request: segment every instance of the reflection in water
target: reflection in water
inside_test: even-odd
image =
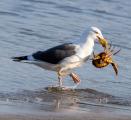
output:
[[[77,100],[78,102],[79,100],[72,92],[72,95],[68,95],[65,93],[59,93],[61,94],[56,93],[52,93],[48,96],[49,95],[45,96],[43,97],[45,98],[42,97],[44,105],[41,106],[42,111],[43,110],[54,111],[61,111],[61,112],[66,110],[67,111],[73,111],[78,109],[79,108],[79,104],[77,104]]]
[[[40,110],[51,111],[58,111],[60,112],[65,111],[69,112],[70,111],[76,111],[79,109],[83,109],[87,107],[88,105],[99,106],[103,106],[107,104],[114,104],[112,103],[116,101],[114,100],[117,99],[113,96],[103,93],[97,91],[92,89],[81,89],[62,91],[48,91],[44,89],[40,89],[42,90],[32,91],[23,91],[18,93],[14,93],[0,94],[0,101],[5,101],[13,103],[19,102],[18,103],[32,104],[32,107],[34,107]],[[121,102],[119,98],[119,102],[117,98],[118,105],[120,101]],[[123,104],[124,106],[124,103]]]
[[[127,110],[128,112],[131,111],[130,107],[131,105],[131,101],[125,101],[124,99],[115,97],[108,94],[103,93],[92,89],[79,89],[64,91],[48,91],[45,89],[39,89],[41,90],[33,91],[28,91],[28,90],[16,93],[9,93],[5,94],[1,93],[0,96],[0,105],[5,109],[3,110],[9,111],[13,109],[16,113],[16,111],[20,113],[28,113],[32,112],[39,113],[47,112],[68,113],[70,114],[78,112],[96,111],[103,112],[109,110],[118,111]],[[1,111],[4,109],[0,110]]]

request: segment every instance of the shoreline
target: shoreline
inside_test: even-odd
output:
[[[57,109],[53,111],[49,111],[51,110],[46,106],[48,104],[46,103],[41,105],[35,104],[16,103],[12,104],[2,104],[4,103],[0,104],[1,108],[0,109],[0,120],[75,120],[73,119],[78,120],[131,120],[131,115],[130,113],[131,111],[127,109],[114,108],[110,107],[103,107],[90,105],[85,108],[79,107],[75,107],[69,108],[64,106],[63,108]]]
[[[73,119],[78,120],[131,120],[131,116],[125,115],[116,114],[112,114],[96,113],[92,113],[88,112],[86,113],[80,113],[68,114],[64,114],[58,113],[60,114],[56,113],[58,114],[50,113],[47,114],[49,115],[45,115],[45,113],[42,114],[44,115],[25,114],[26,115],[22,114],[24,115],[20,114],[0,114],[0,120],[75,120]]]

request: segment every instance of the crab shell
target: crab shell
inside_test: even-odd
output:
[[[104,52],[102,52],[96,55],[94,53],[94,58],[92,60],[92,64],[97,68],[102,68],[108,66],[110,64],[111,64],[117,76],[118,72],[118,66],[114,61],[113,63],[112,56],[109,56],[108,53]]]

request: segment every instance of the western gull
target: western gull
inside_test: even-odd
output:
[[[79,78],[75,73],[71,72],[72,69],[79,67],[86,62],[91,54],[92,54],[95,40],[98,40],[100,44],[101,42],[99,41],[104,39],[104,38],[101,31],[96,27],[91,27],[91,29],[90,31],[86,30],[76,42],[66,43],[56,46],[45,51],[39,51],[34,53],[30,55],[14,57],[12,57],[13,61],[15,61],[27,63],[34,64],[47,70],[56,71],[57,73],[59,82],[58,87],[62,88],[66,88],[62,85],[62,78],[67,75],[69,75],[75,83],[76,83],[74,87],[75,87],[80,83],[80,79]]]

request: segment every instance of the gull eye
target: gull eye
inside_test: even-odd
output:
[[[100,34],[96,31],[93,31],[97,34]]]

